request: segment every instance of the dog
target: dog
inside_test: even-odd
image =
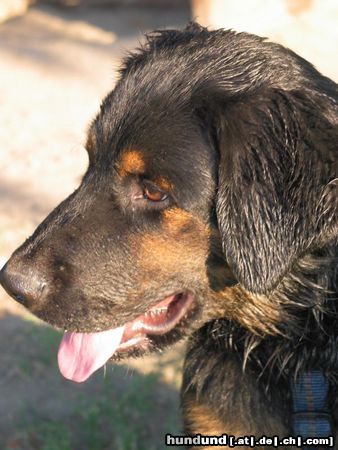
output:
[[[290,382],[309,370],[321,370],[329,381],[329,400],[335,432],[338,418],[337,236],[338,232],[337,85],[292,51],[254,35],[223,30],[210,31],[193,22],[184,29],[150,32],[144,45],[125,59],[115,89],[103,100],[99,113],[89,127],[86,148],[90,162],[79,188],[50,213],[33,234],[12,256],[1,272],[0,279],[5,290],[39,318],[65,331],[58,354],[59,368],[65,377],[81,383],[109,360],[114,362],[160,350],[188,336],[181,396],[185,434],[189,435],[286,436],[292,435],[292,400]]]

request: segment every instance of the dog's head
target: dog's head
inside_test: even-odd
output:
[[[60,351],[59,362],[67,376],[81,381],[114,354],[114,359],[164,347],[213,318],[228,316],[248,325],[249,318],[258,329],[281,317],[279,305],[269,304],[271,314],[257,308],[261,298],[267,303],[271,292],[276,289],[300,257],[333,237],[337,233],[336,158],[333,147],[336,85],[320,75],[308,63],[285,49],[254,36],[226,31],[209,32],[195,24],[182,31],[166,31],[151,35],[146,46],[126,61],[114,91],[107,96],[89,130],[87,144],[89,166],[79,188],[49,215],[26,242],[15,252],[1,273],[1,281],[6,290],[39,317],[53,325],[76,333],[66,333]]]

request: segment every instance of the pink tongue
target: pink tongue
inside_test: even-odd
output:
[[[118,328],[106,331],[95,333],[78,333],[66,332],[60,344],[58,355],[58,363],[60,371],[64,377],[76,382],[82,382],[89,378],[91,374],[103,366],[114,353],[120,344],[125,327],[123,326]]]

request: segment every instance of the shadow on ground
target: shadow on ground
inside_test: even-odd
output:
[[[107,366],[105,372],[99,370],[87,383],[77,384],[64,380],[58,372],[56,361],[57,350],[60,339],[60,333],[40,323],[5,314],[0,321],[1,362],[0,371],[0,449],[5,450],[153,450],[165,449],[164,438],[166,433],[177,433],[180,429],[180,416],[178,404],[178,392],[175,386],[170,386],[162,381],[162,376],[166,363],[159,361],[148,374],[143,374],[136,370],[125,366]],[[176,366],[179,371],[180,361],[179,355],[176,360]]]

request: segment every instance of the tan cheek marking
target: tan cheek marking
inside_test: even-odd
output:
[[[175,207],[164,211],[162,217],[163,217],[164,227],[165,231],[175,235],[178,234],[182,235],[184,234],[193,235],[194,240],[196,240],[204,238],[209,237],[210,232],[208,226],[202,222],[199,218],[195,217],[190,213],[182,209]]]
[[[143,173],[145,170],[145,162],[143,156],[141,152],[137,150],[129,150],[122,154],[120,163],[118,165],[118,172],[122,177],[128,174]]]
[[[160,274],[164,277],[179,273],[187,272],[192,273],[192,271],[201,275],[206,273],[206,261],[208,253],[208,227],[203,222],[196,218],[191,214],[178,208],[173,208],[163,213],[163,226],[156,231],[140,236],[135,237],[135,247],[137,248],[139,265],[141,271],[147,275],[153,274],[154,275]]]
[[[173,247],[179,247],[181,252],[185,254],[188,259],[192,258],[202,256],[205,262],[208,252],[209,227],[202,222],[199,218],[188,212],[182,209],[175,207],[164,211],[162,216],[163,218],[163,234],[169,238],[167,238]]]

